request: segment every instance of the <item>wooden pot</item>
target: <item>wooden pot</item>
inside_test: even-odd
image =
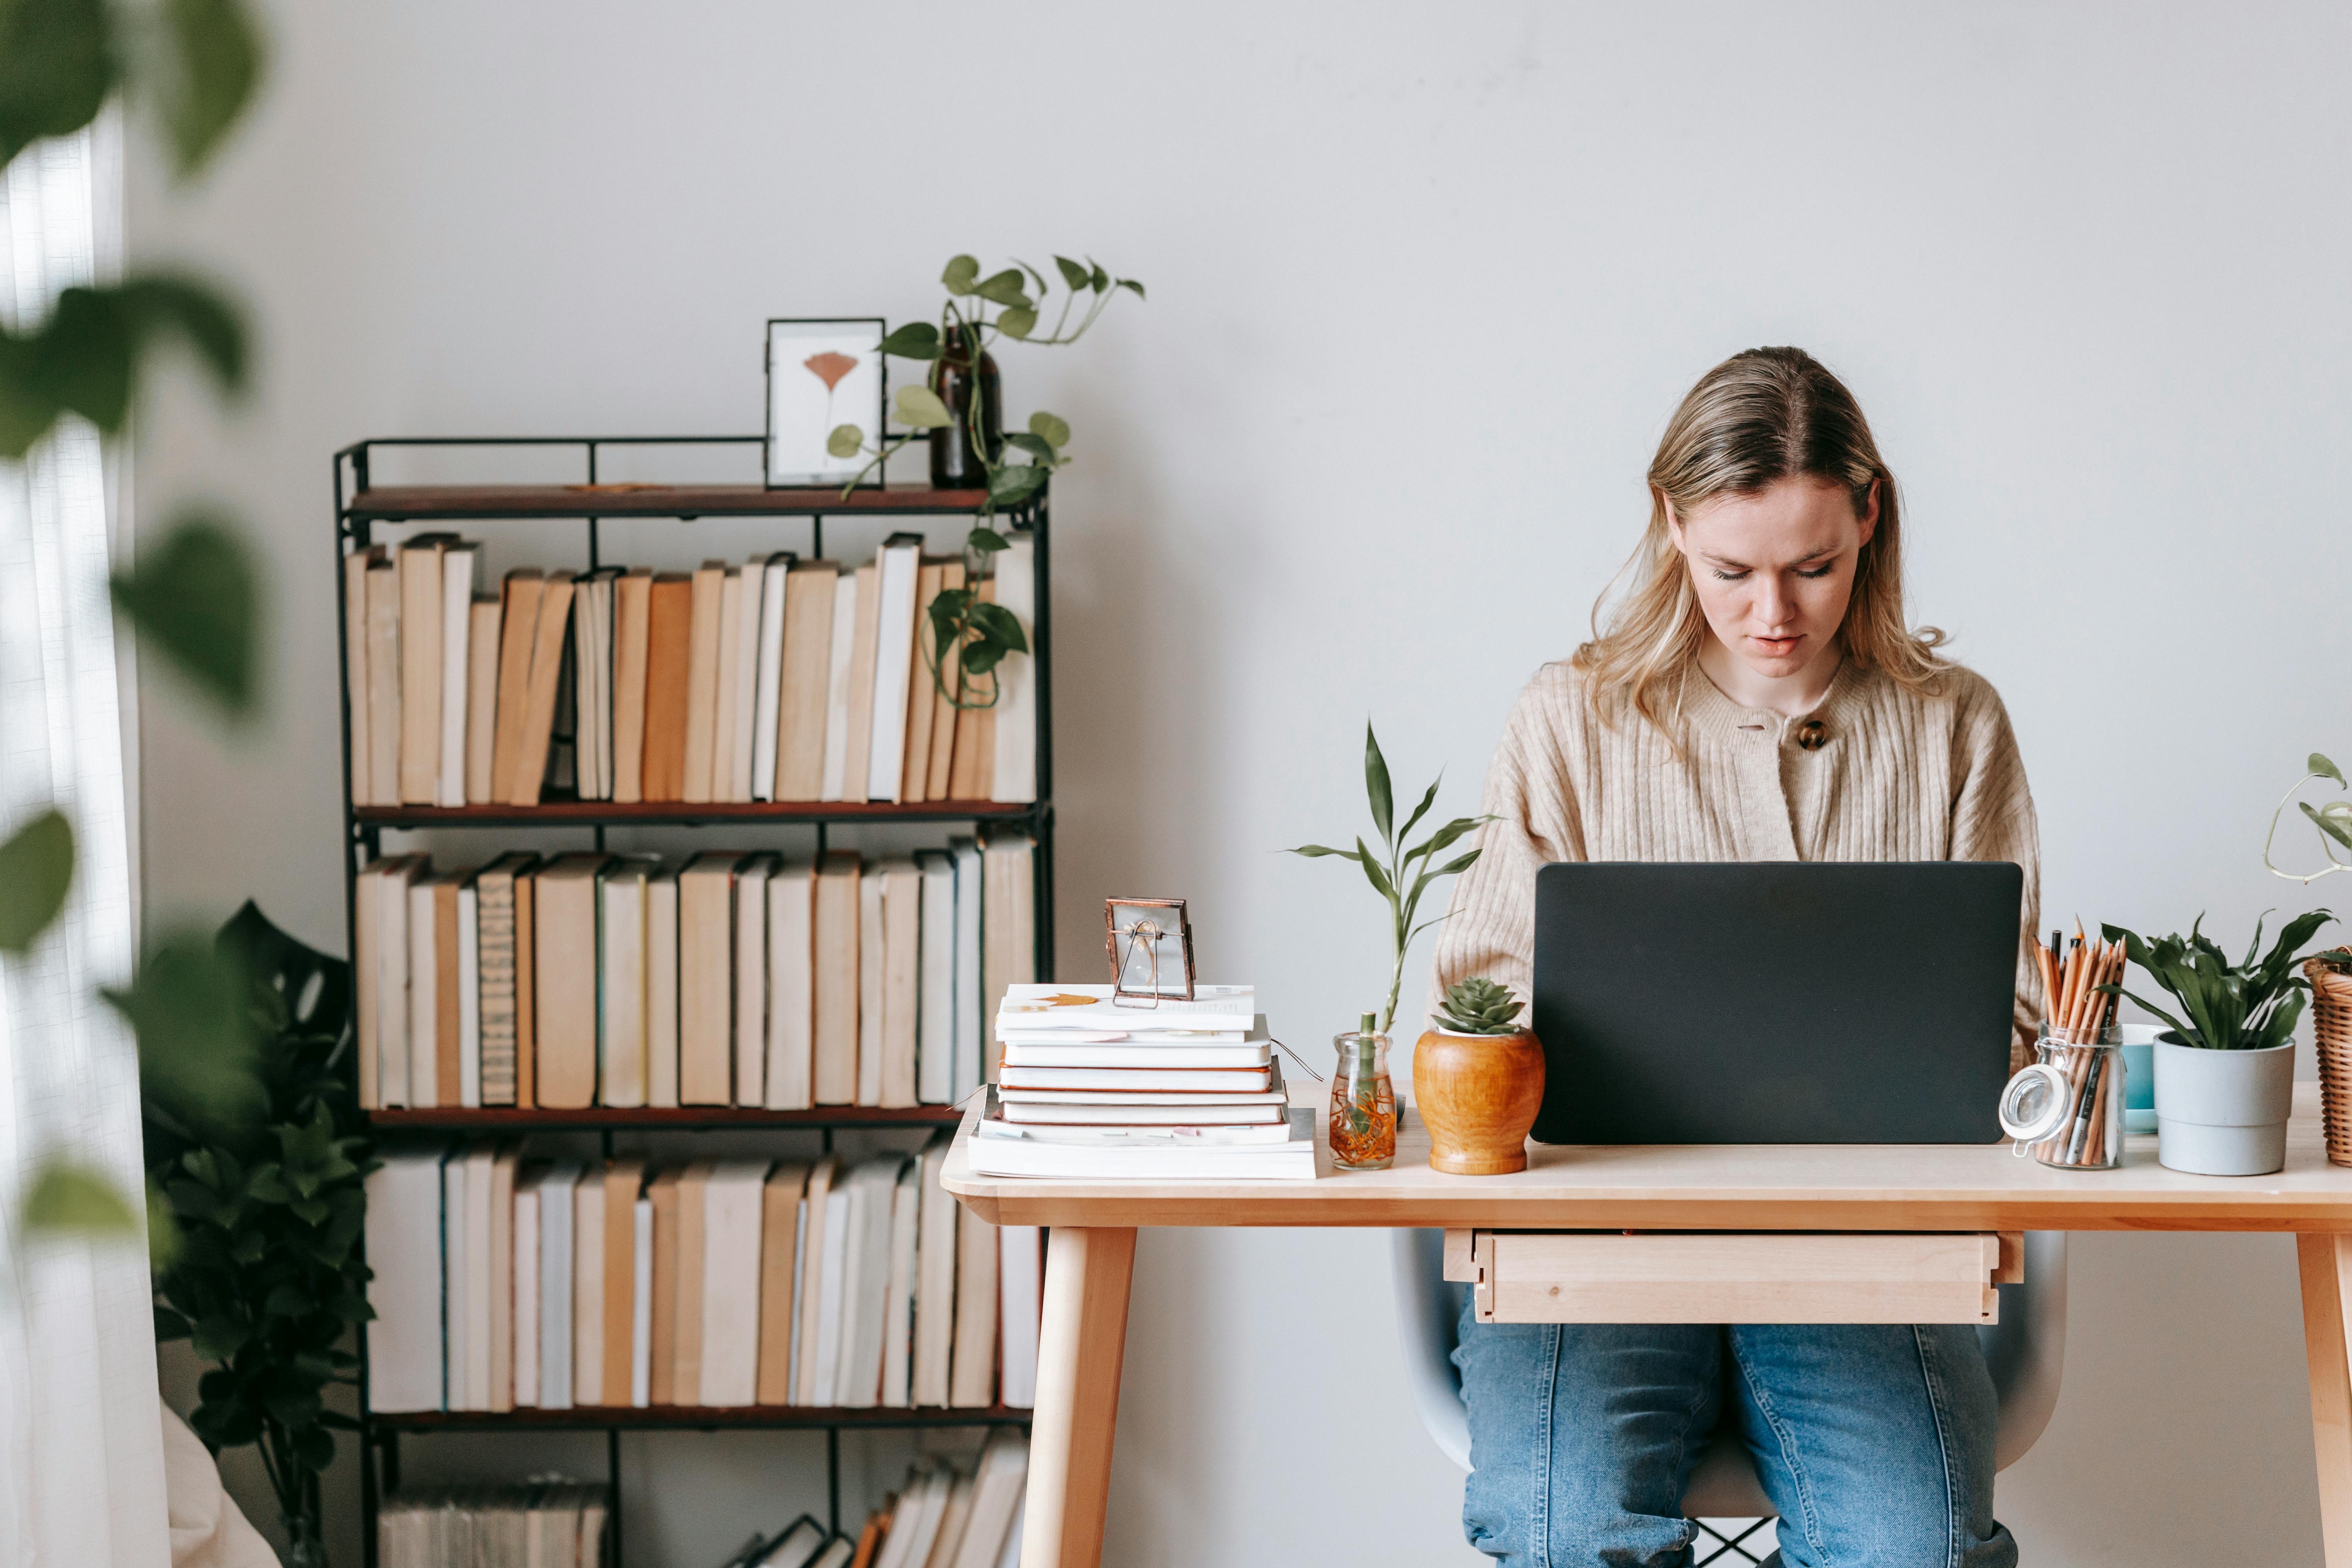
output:
[[[1544,1055],[1533,1032],[1524,1029],[1500,1036],[1468,1035],[1432,1027],[1417,1041],[1412,1068],[1416,1109],[1432,1139],[1430,1167],[1440,1172],[1462,1174],[1496,1174],[1523,1171],[1527,1163],[1525,1143],[1541,1103],[1545,1080]]]

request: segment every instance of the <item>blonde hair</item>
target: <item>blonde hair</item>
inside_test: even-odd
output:
[[[1846,659],[1915,689],[1929,687],[1949,665],[1935,652],[1945,634],[1931,626],[1913,630],[1905,624],[1897,489],[1853,394],[1824,366],[1801,349],[1774,346],[1738,353],[1704,375],[1677,407],[1647,473],[1652,511],[1643,538],[1593,607],[1593,637],[1572,656],[1598,714],[1612,723],[1628,706],[1674,740],[1664,704],[1696,660],[1708,631],[1684,556],[1674,547],[1668,504],[1684,519],[1713,497],[1754,494],[1786,478],[1809,478],[1841,485],[1860,517],[1876,484],[1880,510],[1874,536],[1861,550],[1840,638]]]

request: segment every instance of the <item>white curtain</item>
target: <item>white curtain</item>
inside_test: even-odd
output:
[[[0,837],[51,805],[69,816],[79,846],[76,879],[65,914],[25,960],[0,959],[0,1563],[19,1568],[163,1568],[170,1556],[150,1292],[143,1243],[27,1242],[15,1228],[26,1184],[45,1157],[60,1152],[107,1174],[126,1195],[142,1190],[136,1052],[126,1030],[95,992],[130,974],[134,930],[115,636],[106,586],[110,552],[109,468],[97,434],[71,420],[20,463],[0,462]],[[94,279],[121,201],[120,160],[112,136],[85,134],[38,143],[9,163],[0,183],[0,319],[18,330],[42,321],[61,289]]]

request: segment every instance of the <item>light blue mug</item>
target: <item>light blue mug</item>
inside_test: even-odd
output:
[[[2155,1084],[2153,1046],[2162,1026],[2144,1024],[2125,1024],[2118,1026],[2123,1038],[2121,1052],[2126,1070],[2125,1104],[2125,1125],[2127,1132],[2153,1132],[2158,1129],[2154,1104]]]

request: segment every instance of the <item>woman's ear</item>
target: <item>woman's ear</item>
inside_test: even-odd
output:
[[[1682,523],[1672,500],[1659,491],[1658,500],[1667,521],[1670,539],[1675,550],[1687,558],[1689,552]]]
[[[1868,489],[1866,504],[1858,517],[1859,532],[1858,546],[1866,546],[1874,537],[1880,512],[1880,496],[1881,479],[1874,478]]]

